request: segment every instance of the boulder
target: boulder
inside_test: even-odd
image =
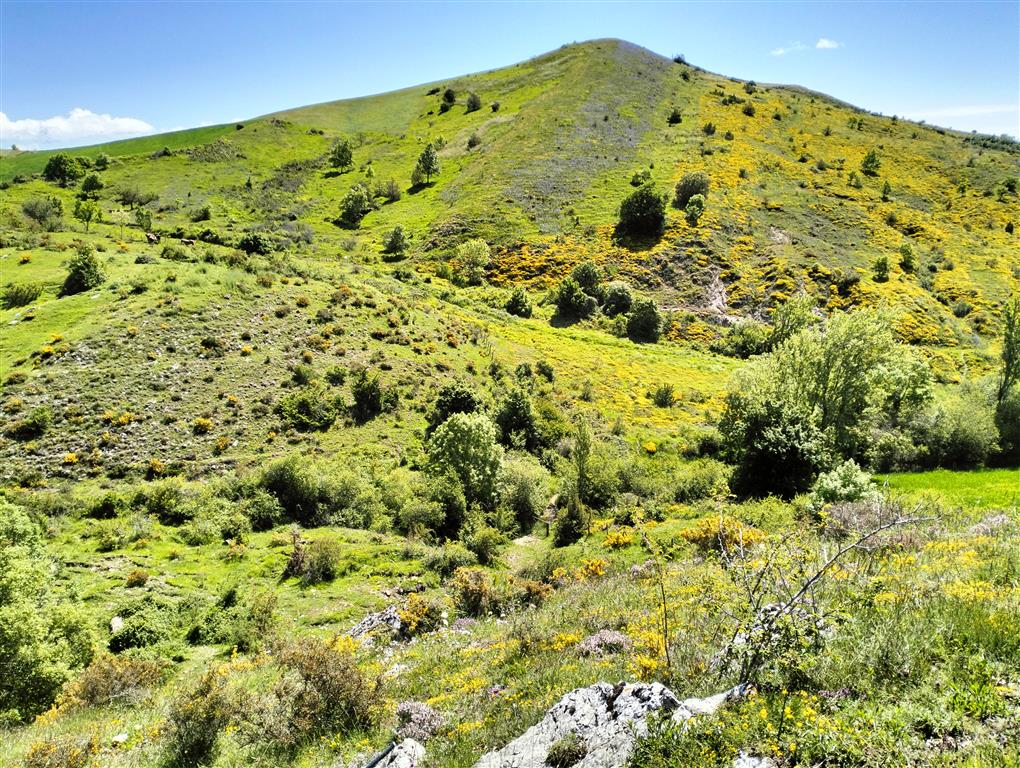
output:
[[[424,746],[414,739],[408,738],[398,743],[380,762],[376,764],[375,768],[418,768],[423,765],[426,752]]]
[[[573,768],[621,768],[626,765],[637,740],[647,734],[649,714],[670,715],[675,722],[681,723],[696,715],[711,714],[726,702],[746,693],[742,687],[703,699],[689,699],[682,702],[666,687],[658,683],[601,683],[571,691],[546,712],[542,720],[503,748],[484,755],[474,768],[546,768],[546,758],[552,746],[571,733],[575,734],[585,746],[585,754]],[[753,763],[747,763],[744,768],[752,768]]]

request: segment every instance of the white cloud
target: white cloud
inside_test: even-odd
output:
[[[843,47],[842,43],[823,37],[819,38],[815,46],[816,49],[835,49]]]
[[[786,46],[773,49],[770,54],[774,56],[782,56],[791,52],[805,50],[807,46],[800,42],[795,42]]]
[[[151,133],[155,130],[153,126],[140,119],[131,117],[115,117],[108,114],[98,114],[84,108],[74,108],[66,115],[60,115],[44,119],[24,119],[12,120],[4,113],[0,111],[0,147],[16,144],[25,148],[55,147],[77,145]]]

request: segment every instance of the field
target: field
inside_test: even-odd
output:
[[[352,101],[324,103],[236,123],[71,150],[68,183],[53,174],[60,152],[4,153],[0,173],[0,764],[30,768],[151,768],[171,766],[363,766],[391,741],[412,737],[426,744],[420,767],[469,768],[531,727],[567,692],[605,680],[664,684],[681,699],[739,688],[745,695],[681,728],[655,717],[642,739],[629,739],[614,768],[732,765],[741,754],[766,766],[1016,766],[1020,739],[1020,469],[1020,255],[1015,236],[1017,143],[874,115],[800,88],[732,80],[612,39],[565,47],[516,66]],[[633,232],[621,224],[621,202],[646,184],[668,196],[661,231]],[[672,206],[673,186],[694,172],[709,178],[701,218]],[[440,169],[411,185],[412,171],[432,149]],[[350,164],[330,160],[344,140],[353,152]]]

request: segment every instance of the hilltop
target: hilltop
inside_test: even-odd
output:
[[[725,766],[1013,765],[1020,709],[1017,561],[1020,442],[1020,251],[1016,244],[1018,144],[879,116],[798,87],[738,81],[615,39],[571,45],[513,66],[369,97],[312,105],[235,123],[69,150],[0,155],[0,764],[44,768],[282,765],[361,768],[394,738],[420,766],[581,767],[615,754],[614,768]],[[608,736],[573,718],[579,706],[618,720]],[[620,220],[622,208],[665,216],[643,230]]]

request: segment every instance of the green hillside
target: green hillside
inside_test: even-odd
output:
[[[636,748],[627,768],[732,764],[740,752],[781,766],[1014,766],[1020,715],[1017,497],[1020,492],[1020,268],[1017,143],[878,116],[799,87],[739,82],[613,39],[572,45],[514,66],[370,97],[314,105],[229,124],[69,150],[0,154],[0,765],[35,767],[363,766],[397,734],[427,742],[424,766],[468,768],[525,731],[568,691],[602,681],[659,681],[685,699],[748,684],[754,692],[686,730],[659,723]],[[662,229],[639,233],[620,224],[621,204],[635,192],[666,206]],[[703,213],[674,207],[674,187],[693,173],[708,178]],[[348,636],[366,615],[390,609],[399,626]],[[415,184],[411,174],[431,147],[439,167]],[[352,149],[348,167],[330,160],[343,141]],[[72,178],[47,180],[63,154]],[[581,759],[564,744],[561,768]]]

